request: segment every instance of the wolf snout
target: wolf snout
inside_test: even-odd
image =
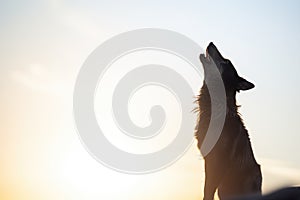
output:
[[[212,42],[210,42],[208,46],[208,47],[212,46],[210,47],[215,47],[214,43]]]

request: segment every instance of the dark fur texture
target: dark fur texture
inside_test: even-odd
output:
[[[262,177],[260,167],[257,163],[254,156],[251,145],[247,129],[246,129],[239,113],[236,103],[236,93],[242,90],[247,90],[253,88],[253,84],[238,75],[235,69],[229,60],[224,58],[212,42],[207,48],[206,55],[201,54],[200,59],[203,65],[205,74],[205,80],[200,92],[198,99],[199,109],[199,116],[198,123],[196,127],[196,138],[200,149],[211,119],[211,101],[208,89],[206,83],[215,81],[212,73],[210,75],[210,68],[214,62],[221,75],[225,88],[227,101],[227,105],[225,123],[220,137],[216,144],[210,153],[205,156],[205,177],[204,200],[212,200],[217,188],[220,200],[226,199],[230,197],[249,194],[261,194],[261,189]]]

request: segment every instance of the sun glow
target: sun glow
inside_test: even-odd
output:
[[[72,95],[74,83],[79,69],[86,58],[98,45],[115,35],[124,32],[145,27],[154,27],[172,30],[186,35],[203,47],[210,41],[214,41],[234,63],[240,71],[254,81],[256,88],[252,91],[238,95],[238,103],[242,105],[240,110],[250,135],[255,155],[263,170],[263,191],[267,192],[286,185],[296,185],[300,183],[299,132],[300,95],[299,90],[299,48],[300,38],[299,13],[299,1],[259,1],[237,2],[219,1],[217,6],[209,1],[172,1],[135,1],[131,4],[126,1],[64,1],[60,0],[38,1],[0,1],[0,90],[0,164],[0,200],[7,200],[164,200],[201,199],[203,195],[204,173],[203,161],[195,144],[189,150],[178,162],[163,170],[152,174],[142,175],[123,174],[107,168],[96,161],[85,149],[76,133],[72,113]],[[149,124],[147,109],[130,108],[130,110],[138,109],[141,114],[131,118],[138,124]],[[124,139],[118,143],[129,151],[135,151],[135,146],[129,147]],[[169,129],[172,134],[166,133],[166,144],[173,139],[173,129]],[[132,97],[133,105],[140,100],[139,93]],[[159,64],[163,64],[164,59],[149,57],[150,61],[156,60]],[[172,58],[173,63],[164,63],[168,65],[176,65],[180,62]],[[145,152],[149,152],[150,144],[143,146]],[[180,75],[184,73],[186,67],[181,67]],[[189,77],[190,81],[200,81],[194,77]],[[179,123],[180,119],[174,119],[173,123]],[[171,97],[164,102],[173,101]],[[165,95],[164,90],[160,94]]]

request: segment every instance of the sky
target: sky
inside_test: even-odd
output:
[[[141,28],[160,28],[175,31],[187,36],[196,42],[203,48],[212,40],[225,56],[230,58],[240,75],[257,85],[253,90],[238,93],[238,103],[242,105],[240,111],[249,132],[255,155],[263,170],[263,191],[267,192],[282,186],[300,184],[300,139],[299,128],[300,98],[300,80],[297,76],[300,72],[300,61],[298,46],[300,42],[300,1],[253,1],[249,2],[233,1],[220,2],[202,1],[121,1],[62,1],[58,0],[46,1],[12,1],[0,1],[0,110],[0,147],[0,199],[10,200],[21,199],[92,199],[197,199],[201,199],[204,179],[203,162],[195,142],[182,158],[170,167],[156,173],[139,176],[119,173],[105,167],[92,158],[81,144],[74,124],[72,106],[72,96],[75,80],[81,66],[90,53],[100,44],[115,35],[128,31]]]

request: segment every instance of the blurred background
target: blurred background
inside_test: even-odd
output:
[[[186,35],[204,48],[212,40],[224,55],[230,58],[240,74],[255,84],[255,89],[238,95],[238,103],[242,105],[240,111],[248,129],[256,157],[263,170],[263,191],[267,192],[283,186],[300,184],[300,130],[299,126],[300,100],[300,58],[299,54],[300,34],[300,1],[253,1],[249,2],[235,1],[218,2],[204,1],[186,1],[182,2],[166,1],[65,1],[61,0],[37,1],[21,1],[13,0],[0,2],[0,121],[0,199],[6,200],[29,199],[33,200],[62,199],[74,200],[78,199],[152,199],[199,199],[203,196],[204,173],[203,162],[195,143],[181,159],[170,167],[156,173],[138,176],[118,173],[103,166],[91,157],[80,143],[73,120],[72,107],[72,92],[77,73],[88,55],[101,43],[117,34],[139,28],[159,28],[172,30]]]

